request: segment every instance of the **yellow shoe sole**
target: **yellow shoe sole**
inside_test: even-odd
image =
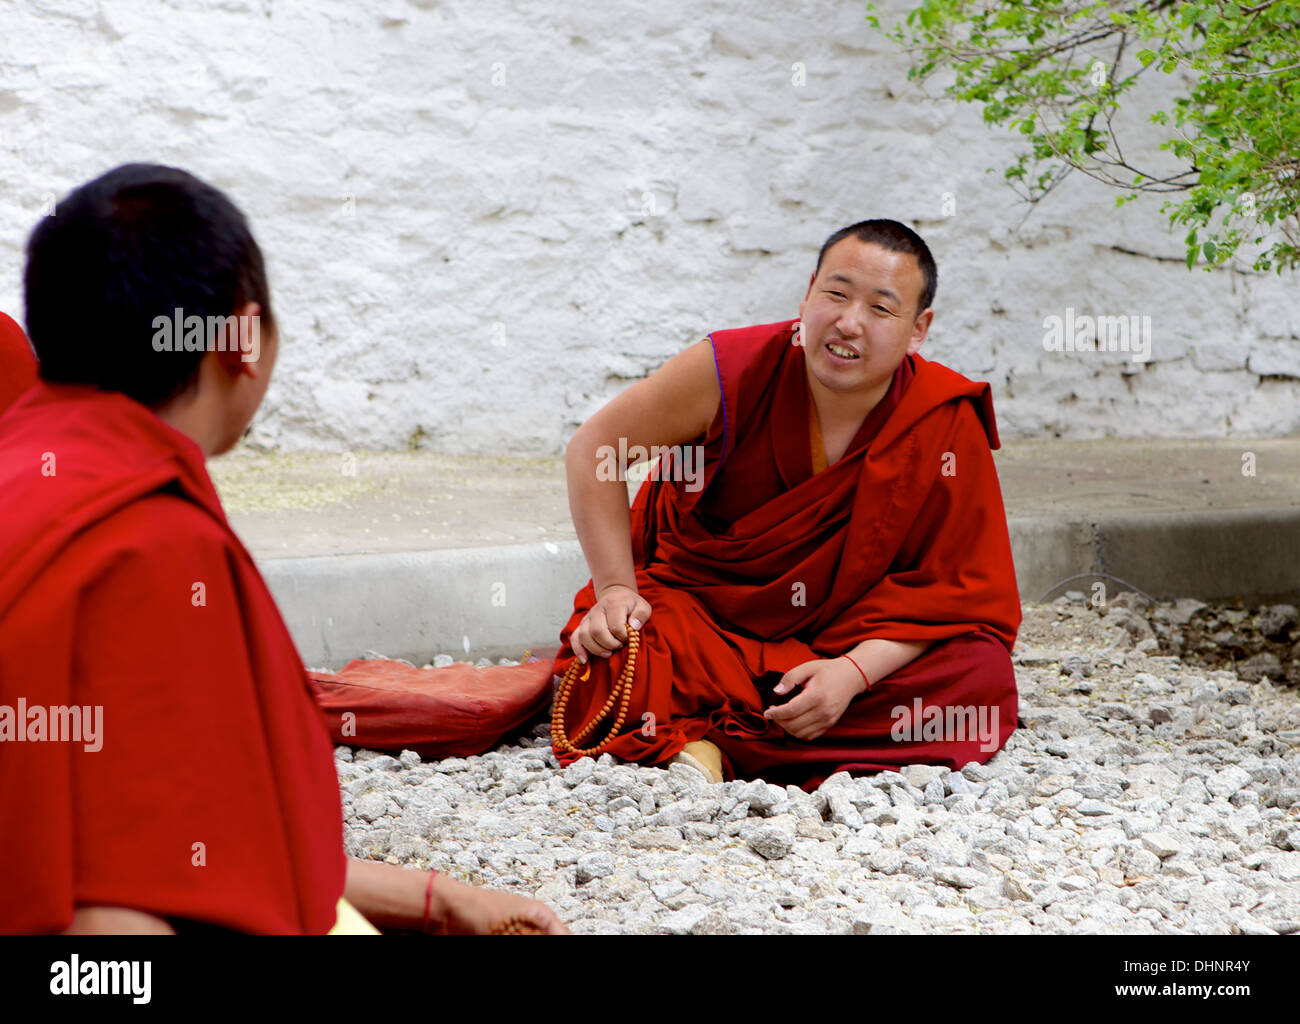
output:
[[[668,764],[686,764],[700,772],[712,783],[723,783],[721,750],[714,744],[706,739],[686,744],[681,751],[670,759]]]

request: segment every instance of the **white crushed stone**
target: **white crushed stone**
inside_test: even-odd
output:
[[[1016,655],[1022,726],[991,762],[956,771],[920,765],[868,777],[833,776],[814,794],[753,780],[712,785],[686,765],[663,769],[616,763],[607,755],[558,769],[544,724],[522,741],[479,756],[424,763],[409,750],[398,757],[340,747],[336,750],[348,854],[448,872],[457,878],[542,899],[577,933],[1000,933],[1300,933],[1300,702],[1294,689],[1244,682],[1230,672],[1205,672],[1137,648],[1131,631],[1113,629],[1099,642],[1095,614],[1064,598],[1050,606],[1029,606]]]

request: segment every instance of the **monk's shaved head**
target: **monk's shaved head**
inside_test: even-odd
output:
[[[886,250],[910,254],[916,259],[922,274],[924,285],[916,308],[918,313],[932,306],[937,288],[937,266],[927,244],[915,231],[896,221],[887,219],[870,219],[839,229],[827,239],[819,253],[816,268],[818,272],[826,255],[840,241],[852,237],[863,243],[878,245]]]
[[[156,351],[153,345],[155,317],[171,317],[178,308],[187,316],[225,318],[248,302],[258,304],[263,332],[275,329],[263,257],[243,214],[223,192],[180,169],[152,164],[127,164],[78,187],[58,203],[53,215],[42,219],[29,236],[24,284],[28,333],[39,360],[41,377],[50,382],[91,385],[102,390],[120,392],[152,408],[180,393],[196,375],[203,351]]]

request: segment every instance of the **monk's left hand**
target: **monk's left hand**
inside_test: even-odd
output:
[[[768,708],[763,717],[775,722],[791,735],[804,740],[815,740],[836,724],[853,698],[866,690],[861,674],[846,658],[810,660],[785,673],[773,691],[780,696],[802,686],[802,691],[785,704]]]
[[[511,917],[528,919],[546,934],[569,934],[569,930],[546,904],[530,898],[462,883],[439,873],[435,881],[441,912],[438,923],[443,934],[489,934],[494,926]]]

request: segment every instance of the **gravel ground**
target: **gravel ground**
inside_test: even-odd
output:
[[[1243,679],[1254,682],[1264,677],[1300,686],[1300,612],[1294,605],[1280,604],[1250,609],[1243,607],[1207,606],[1194,600],[1147,608],[1146,616],[1160,646],[1159,653],[1178,656],[1188,663],[1235,671]]]
[[[520,742],[476,757],[423,763],[412,751],[397,757],[340,747],[336,751],[350,855],[421,867],[545,900],[576,933],[1130,933],[1300,933],[1300,701],[1294,688],[1187,665],[1157,651],[1142,603],[1122,594],[1100,614],[1074,593],[1045,606],[1028,606],[1015,656],[1022,726],[990,763],[956,772],[920,765],[867,777],[834,776],[812,795],[758,781],[711,784],[685,765],[666,770],[587,759],[558,770],[544,724]]]

